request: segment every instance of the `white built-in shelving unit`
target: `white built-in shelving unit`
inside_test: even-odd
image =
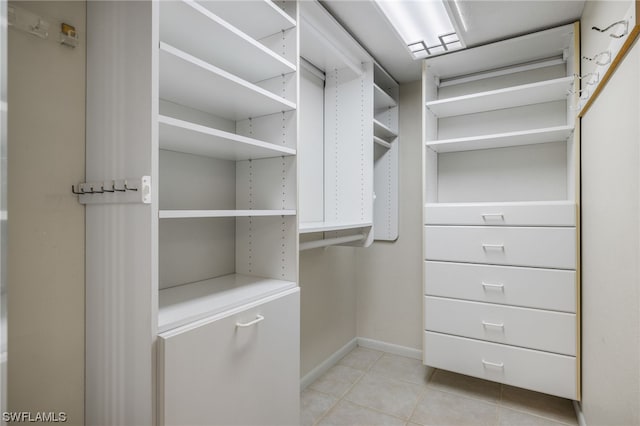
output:
[[[423,68],[424,112],[423,178],[424,186],[424,364],[572,399],[580,399],[579,238],[579,131],[575,124],[577,83],[574,76],[579,67],[578,31],[576,23],[426,60]]]
[[[370,123],[374,120],[373,59],[318,2],[301,2],[301,93],[300,97],[301,135],[298,155],[300,163],[300,234],[304,234],[301,249],[319,247],[317,240],[324,240],[324,245],[345,244],[357,246],[369,246],[373,239],[373,127]],[[314,240],[312,245],[307,244],[309,240]]]
[[[88,235],[87,302],[87,366],[87,422],[99,424],[296,424],[299,420],[299,329],[297,167],[299,37],[297,2],[263,0],[201,2],[188,0],[161,2],[106,2],[87,6],[91,32],[88,60],[88,120],[87,175],[99,180],[151,176],[151,204],[94,205],[87,220],[94,225]],[[252,410],[240,410],[238,404],[244,398],[252,399]],[[101,353],[124,353],[118,360],[105,359]],[[230,381],[218,380],[229,371],[238,371]],[[242,346],[245,357],[234,356]],[[123,111],[113,116],[114,105]]]
[[[398,238],[399,196],[399,139],[398,134],[399,118],[399,85],[378,63],[374,63],[374,116],[373,121],[374,163],[374,190],[375,194],[374,211],[374,240],[394,241]]]

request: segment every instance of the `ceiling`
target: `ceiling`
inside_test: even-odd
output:
[[[461,31],[461,36],[468,47],[476,46],[576,21],[580,18],[585,0],[540,0],[536,1],[526,0],[457,0],[455,5],[452,0],[447,0],[460,29],[462,18],[468,31]],[[332,14],[369,52],[399,83],[419,80],[421,72],[421,61],[413,60],[403,42],[372,0],[325,0],[321,2]]]

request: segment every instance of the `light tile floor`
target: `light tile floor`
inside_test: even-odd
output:
[[[419,360],[393,355],[360,347],[357,347],[326,373],[301,393],[301,422],[303,426],[320,425],[368,426],[385,425],[412,426],[425,425],[442,425],[459,426],[470,425],[547,426],[578,425],[571,401],[530,391],[440,370],[427,377],[427,370]]]

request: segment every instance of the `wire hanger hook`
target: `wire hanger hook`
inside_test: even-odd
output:
[[[609,36],[613,38],[621,38],[628,34],[628,20],[622,20],[615,22],[603,29],[598,28],[597,26],[594,26],[590,29],[603,33],[608,31],[615,26],[624,25],[624,29],[622,33],[618,34],[610,33]]]
[[[594,57],[590,58],[586,56],[583,56],[583,58],[589,61],[592,61],[596,63],[596,65],[602,66],[606,65],[610,63],[612,58],[611,55],[610,51],[606,50],[608,51],[601,52],[595,55]],[[606,59],[602,60],[601,57],[606,57]]]

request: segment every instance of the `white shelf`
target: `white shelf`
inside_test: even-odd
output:
[[[398,83],[376,62],[374,62],[374,84],[382,89],[386,93],[390,93],[392,98],[398,99]]]
[[[321,70],[326,72],[338,70],[343,81],[360,77],[365,71],[362,64],[371,60],[367,52],[355,42],[349,33],[334,19],[319,2],[303,1],[297,3],[300,10],[301,23],[299,27],[300,35],[300,56],[308,61]]]
[[[374,135],[373,138],[374,143],[385,148],[390,149],[392,145],[388,142]]]
[[[374,118],[373,120],[374,128],[374,136],[377,136],[383,139],[391,139],[397,137],[397,132],[396,132],[378,120]]]
[[[214,63],[220,68],[251,82],[257,82],[296,71],[296,66],[214,14],[200,4],[190,1],[162,1],[160,5],[160,40],[170,45],[183,50],[208,63]]]
[[[351,223],[341,222],[309,222],[305,223],[299,223],[299,233],[301,234],[319,232],[339,231],[342,230],[356,229],[369,227],[373,226],[371,222],[355,222]]]
[[[387,93],[376,84],[374,82],[374,109],[376,110],[393,107],[397,106],[397,102]]]
[[[432,101],[426,103],[427,108],[439,118],[476,113],[481,112],[562,100],[566,99],[568,90],[575,77],[570,76],[556,79],[522,85],[501,89]]]
[[[202,6],[238,28],[255,39],[261,39],[265,37],[296,26],[296,21],[279,7],[270,0],[260,0],[256,1],[207,1],[199,3]]]
[[[255,139],[177,119],[161,115],[158,119],[159,125],[159,144],[161,149],[236,161],[244,160],[296,155],[296,150]]]
[[[160,333],[209,316],[221,313],[240,306],[296,287],[296,282],[250,276],[238,274],[231,274],[225,276],[159,290],[158,333]]]
[[[270,216],[292,216],[296,214],[296,210],[159,210],[159,219],[184,218],[205,218],[228,217],[247,217]]]
[[[573,126],[559,126],[554,127],[488,135],[459,138],[426,142],[427,146],[437,152],[450,152],[474,150],[524,145],[537,144],[567,140],[573,132]]]
[[[159,59],[160,63],[160,74],[159,78],[160,98],[213,114],[220,117],[236,121],[253,117],[262,116],[296,109],[296,104],[203,61],[169,45],[161,42]]]

